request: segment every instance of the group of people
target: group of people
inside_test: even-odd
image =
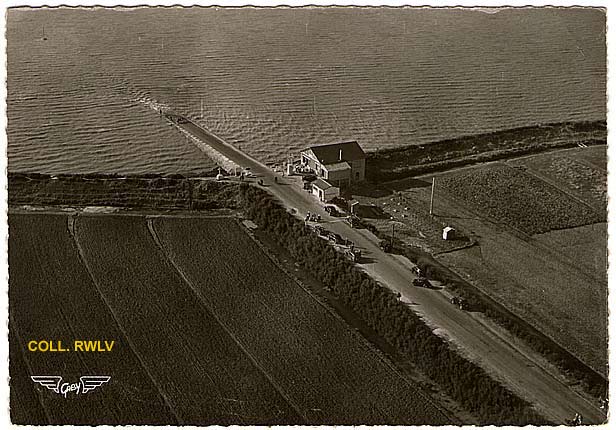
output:
[[[308,211],[305,218],[305,221],[321,222],[321,216],[318,214],[312,214],[309,212]]]
[[[572,420],[572,425],[582,425],[582,416],[578,413],[577,412]]]
[[[241,172],[239,176],[239,180],[242,181],[244,180],[245,176],[244,172]],[[259,185],[262,186],[264,185],[264,183],[263,179],[259,179],[258,182]],[[274,183],[278,184],[277,176],[274,176]]]

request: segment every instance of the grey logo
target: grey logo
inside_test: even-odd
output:
[[[66,398],[68,394],[73,392],[77,395],[87,393],[99,387],[110,380],[111,376],[83,376],[80,378],[80,382],[70,384],[68,383],[62,383],[62,376],[31,376],[31,379],[42,386],[58,394],[62,395]]]

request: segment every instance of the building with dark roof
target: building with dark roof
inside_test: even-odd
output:
[[[325,180],[332,185],[338,187],[343,188],[354,182],[359,182],[365,180],[365,165],[366,155],[362,149],[356,141],[350,141],[313,146],[301,151],[301,161],[302,165],[307,166],[315,172],[317,176]]]

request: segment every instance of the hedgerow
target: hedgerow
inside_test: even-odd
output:
[[[462,406],[479,418],[482,424],[509,425],[544,424],[549,423],[534,411],[529,403],[521,399],[494,380],[478,366],[451,349],[445,341],[435,334],[415,313],[399,302],[397,298],[390,290],[379,285],[306,227],[303,222],[290,214],[265,191],[243,183],[240,187],[240,201],[246,216],[270,233],[304,269],[308,270],[322,283],[334,292],[360,317]]]

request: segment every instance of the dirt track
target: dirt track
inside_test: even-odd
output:
[[[542,414],[558,423],[563,423],[577,412],[583,416],[585,423],[597,424],[606,421],[606,415],[597,405],[586,400],[563,382],[561,378],[544,368],[544,360],[532,351],[515,344],[496,327],[480,315],[456,310],[443,291],[428,290],[412,286],[411,281],[415,277],[411,271],[412,264],[407,260],[384,253],[378,247],[378,238],[365,230],[356,230],[338,219],[328,216],[319,202],[289,179],[278,176],[278,183],[274,182],[275,173],[266,166],[195,125],[190,123],[180,126],[244,168],[248,167],[284,205],[295,210],[301,216],[308,212],[321,214],[324,226],[353,241],[369,262],[361,265],[365,271],[390,288],[401,293],[404,299],[441,335],[449,339],[468,356],[522,397],[533,403]]]

